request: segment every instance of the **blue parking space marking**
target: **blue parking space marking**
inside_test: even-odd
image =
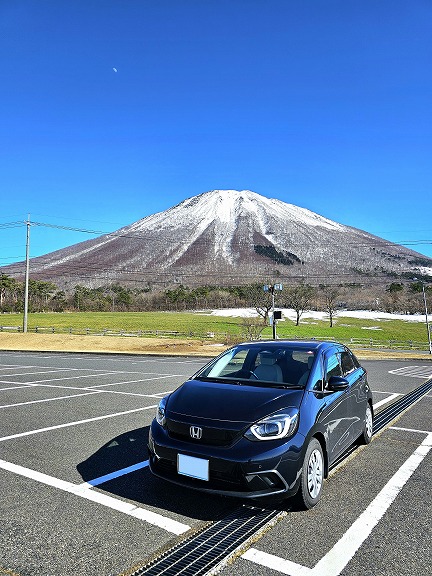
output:
[[[81,511],[82,518],[93,520],[92,515],[112,519],[113,530],[109,532],[109,522],[102,522],[101,537],[113,547],[97,557],[110,559],[117,544],[126,563],[128,558],[124,551],[130,541],[130,529],[141,530],[144,536],[132,557],[134,563],[156,550],[174,535],[182,535],[201,520],[213,520],[213,507],[220,507],[220,502],[203,500],[210,512],[192,510],[195,500],[193,495],[186,505],[174,490],[161,489],[150,479],[145,443],[148,425],[157,402],[185,379],[187,370],[193,371],[205,362],[200,359],[145,358],[132,360],[124,357],[111,358],[71,355],[25,355],[27,366],[14,354],[15,363],[0,366],[0,417],[4,422],[22,422],[21,428],[4,429],[0,444],[3,449],[0,471],[6,487],[16,485],[32,494],[45,494]],[[430,453],[432,433],[423,412],[416,418],[406,417],[400,427],[393,426],[394,436],[400,437],[405,448],[391,470],[385,470],[367,500],[359,505],[331,542],[325,541],[313,557],[295,556],[284,546],[267,548],[263,542],[242,555],[232,570],[242,574],[277,572],[294,576],[335,576],[351,572],[374,545],[377,532],[385,530],[387,520],[377,514],[382,507],[394,514],[404,502],[400,489],[415,491],[418,478],[424,481],[423,467],[430,465],[428,460],[410,481],[411,476]],[[380,413],[411,389],[419,385],[418,378],[432,378],[432,365],[405,366],[400,361],[388,366],[377,363],[375,382],[380,390],[373,390],[376,412]],[[98,450],[105,457],[101,447],[135,428],[141,430],[142,453],[118,459],[110,466],[97,464]],[[5,507],[12,527],[16,519],[11,510],[17,509],[29,527],[38,526],[38,539],[34,541],[43,548],[45,529],[41,527],[38,505],[27,509],[17,490]],[[17,554],[23,555],[27,545],[26,534],[11,531],[5,562],[9,568],[18,568]],[[70,559],[82,552],[78,543],[84,532],[85,521],[81,521],[77,538],[63,538],[69,548]],[[51,562],[53,573],[67,573],[58,567],[54,548],[43,552],[44,561]],[[375,522],[376,532],[366,534],[363,542],[352,543],[364,529],[359,519],[368,524]],[[329,550],[334,543],[336,555],[345,567],[334,564]],[[49,452],[37,447],[45,440],[54,448]],[[87,461],[91,462],[84,475],[78,466]],[[376,509],[370,509],[369,502],[381,490],[374,501]],[[406,442],[407,432],[415,437]],[[425,559],[420,557],[419,566],[425,565]],[[86,433],[87,425],[91,431],[91,439]],[[61,368],[60,360],[68,359]],[[141,408],[146,402],[153,405]],[[13,413],[13,419],[4,416]]]
[[[0,459],[0,469],[10,472],[63,491],[112,509],[118,512],[125,514],[163,529],[171,533],[178,535],[182,534],[190,529],[190,526],[169,518],[165,516],[107,495],[94,490],[92,485],[88,483],[78,485],[6,461]]]

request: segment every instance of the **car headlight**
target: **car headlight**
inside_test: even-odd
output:
[[[155,416],[157,423],[161,425],[162,426],[164,426],[166,421],[165,416],[165,411],[167,399],[166,397],[162,399],[161,399],[157,407]]]
[[[298,412],[296,411],[290,414],[286,413],[273,415],[257,422],[250,427],[245,434],[245,437],[251,440],[270,440],[286,438],[292,436],[297,429],[298,421]]]

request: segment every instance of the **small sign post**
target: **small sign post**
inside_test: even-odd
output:
[[[277,320],[280,320],[282,317],[282,313],[280,310],[278,311],[275,310],[275,300],[274,291],[283,291],[283,285],[280,283],[274,284],[264,285],[263,288],[265,292],[270,292],[272,295],[272,312],[270,318],[270,322],[272,326],[273,339],[276,339],[276,328]]]

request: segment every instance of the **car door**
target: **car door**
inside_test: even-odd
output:
[[[337,391],[329,391],[326,386],[332,376],[342,376],[342,370],[340,362],[340,352],[334,349],[325,355],[324,360],[324,381],[325,407],[322,414],[322,423],[324,427],[328,450],[329,462],[333,462],[340,453],[350,444],[349,421],[349,406],[350,392],[349,388]]]
[[[366,409],[366,405],[368,400],[366,371],[362,368],[353,356],[347,349],[343,349],[340,354],[342,374],[349,383],[349,387],[347,391],[349,393],[348,404],[348,431],[351,444],[355,441],[363,431]]]

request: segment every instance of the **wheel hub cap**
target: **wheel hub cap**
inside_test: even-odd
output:
[[[318,450],[314,450],[311,454],[309,459],[308,466],[308,489],[309,493],[312,498],[316,498],[320,494],[323,478],[323,463],[321,455]]]

